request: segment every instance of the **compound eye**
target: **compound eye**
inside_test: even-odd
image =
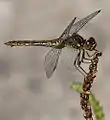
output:
[[[90,37],[89,42],[93,44],[95,43],[95,39],[92,37]]]

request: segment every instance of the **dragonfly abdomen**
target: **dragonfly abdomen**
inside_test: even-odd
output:
[[[33,40],[19,40],[6,42],[5,44],[12,47],[13,46],[40,46],[51,47],[58,46],[58,45],[60,41],[59,39],[54,39],[52,40],[39,40],[41,41]]]

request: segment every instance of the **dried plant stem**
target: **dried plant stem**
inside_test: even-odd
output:
[[[97,52],[94,56],[91,61],[91,63],[89,67],[89,71],[87,75],[88,76],[85,76],[82,89],[82,92],[80,93],[81,101],[80,100],[81,107],[84,112],[84,114],[83,114],[85,119],[88,120],[93,120],[92,112],[91,105],[89,101],[89,96],[90,90],[92,86],[92,84],[94,80],[95,76],[96,77],[95,73],[97,72],[97,65],[99,58],[102,54],[101,52]]]

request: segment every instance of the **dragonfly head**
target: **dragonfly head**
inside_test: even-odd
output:
[[[92,37],[90,37],[86,42],[85,46],[87,50],[90,50],[91,51],[95,49],[97,45],[97,44],[94,38]]]

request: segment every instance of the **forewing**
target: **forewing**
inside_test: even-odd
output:
[[[76,16],[72,21],[67,27],[61,35],[60,38],[64,39],[68,37],[69,35],[70,30],[74,23],[76,19]]]
[[[71,28],[69,34],[70,36],[75,33],[77,33],[84,25],[85,27],[85,23],[86,24],[99,13],[100,13],[101,10],[97,10],[97,11],[93,13],[82,19],[75,23]]]
[[[47,78],[50,78],[54,72],[57,66],[58,61],[60,53],[61,53],[61,49],[52,48],[47,54],[45,57],[45,63],[44,61],[45,69],[45,70]]]

